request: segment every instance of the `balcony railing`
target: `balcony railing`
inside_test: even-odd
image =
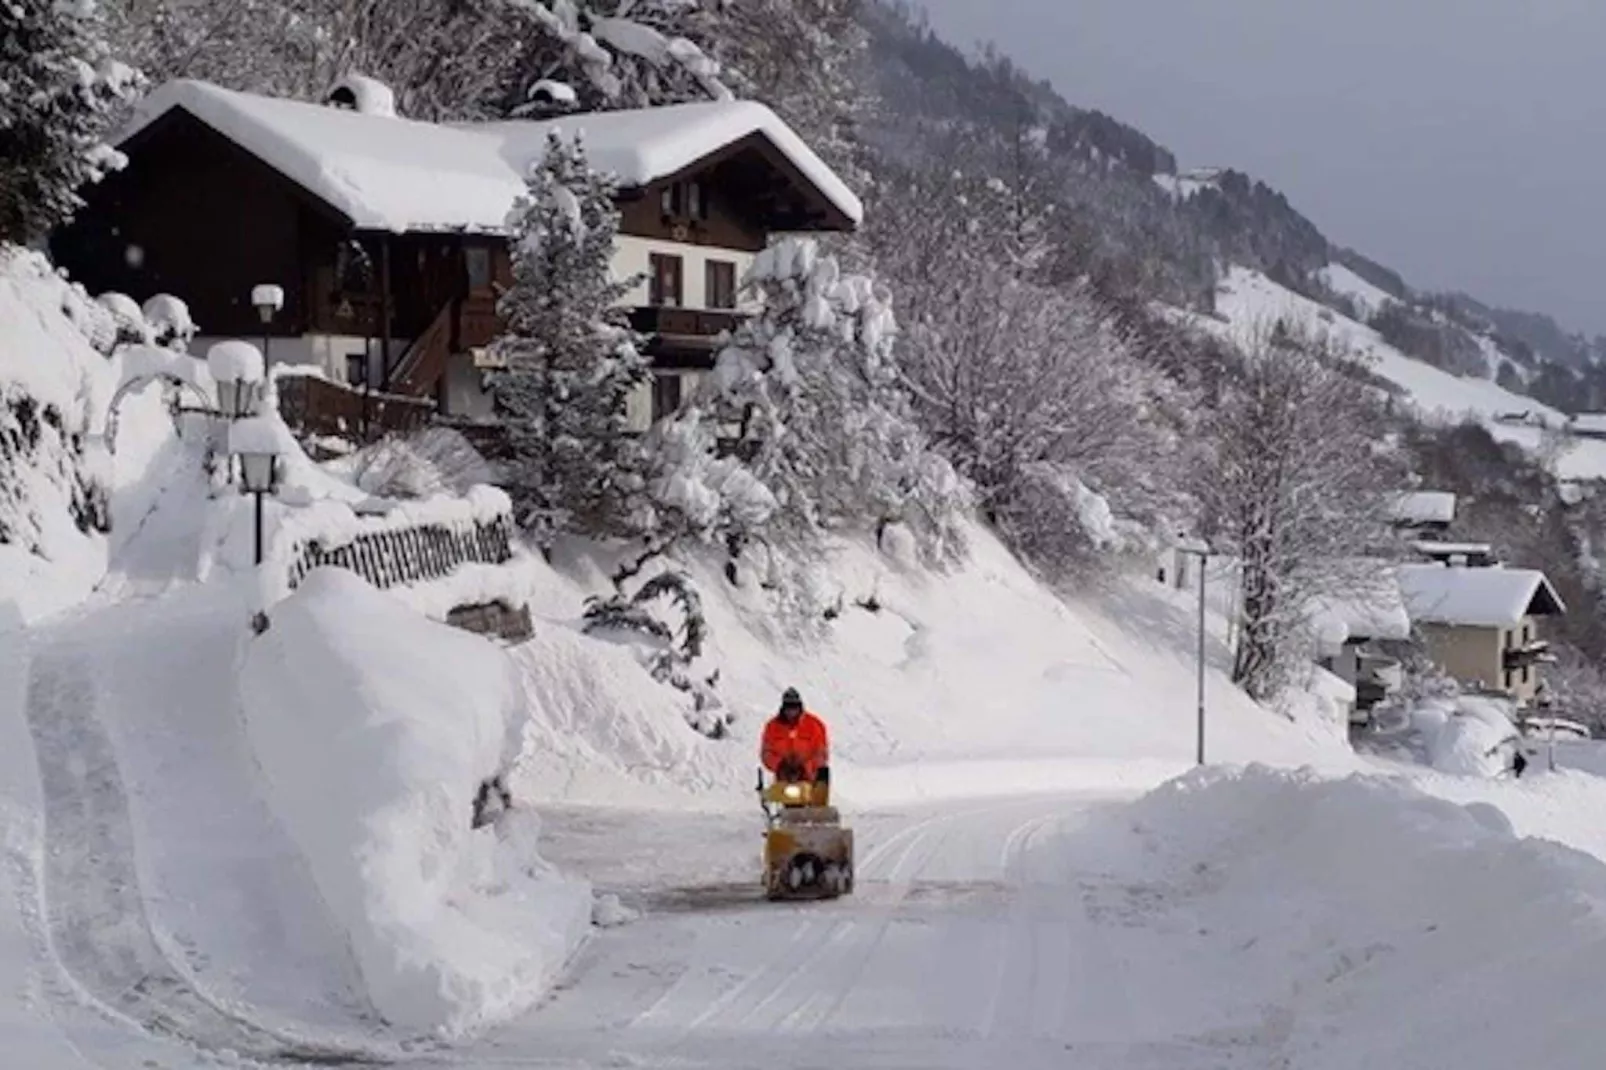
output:
[[[632,309],[629,314],[631,327],[637,332],[667,338],[672,338],[678,342],[697,342],[711,347],[722,332],[734,330],[749,317],[733,310],[703,310],[672,307],[652,306]]]
[[[1502,652],[1503,669],[1509,672],[1540,664],[1547,664],[1555,661],[1555,656],[1551,653],[1549,641],[1537,640],[1516,648],[1507,649]]]

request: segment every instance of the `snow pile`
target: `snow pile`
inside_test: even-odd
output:
[[[1412,712],[1412,728],[1423,737],[1429,766],[1440,772],[1462,776],[1497,777],[1509,771],[1519,736],[1509,712],[1509,705],[1501,700],[1462,696],[1450,701],[1428,701]]]
[[[1432,1070],[1498,1070],[1525,1065],[1582,1069],[1598,1064],[1598,1037],[1578,1024],[1595,1020],[1601,957],[1606,953],[1606,865],[1556,843],[1516,837],[1507,818],[1487,803],[1463,807],[1428,797],[1401,782],[1358,776],[1332,782],[1310,773],[1251,769],[1193,773],[1096,822],[1090,829],[1037,848],[1054,853],[1063,873],[1110,874],[1125,892],[1120,898],[1088,892],[1090,909],[1117,926],[1143,925],[1155,938],[1135,963],[1144,998],[1163,1002],[1165,1025],[1180,1035],[1218,1035],[1229,1026],[1275,1029],[1282,1064],[1309,1070],[1343,1070],[1372,1065]],[[1520,1013],[1494,1013],[1518,993]]]
[[[392,1025],[455,1036],[525,1009],[544,992],[589,929],[592,907],[589,888],[552,872],[535,852],[533,816],[516,808],[485,829],[471,829],[478,786],[509,770],[520,748],[519,690],[508,657],[491,643],[409,614],[390,598],[341,570],[319,570],[273,612],[271,628],[250,647],[242,674],[246,726],[266,783],[267,796],[304,858],[325,903],[347,936],[374,1008]]]

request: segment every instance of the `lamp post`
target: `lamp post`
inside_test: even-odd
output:
[[[229,452],[239,458],[242,491],[255,497],[254,533],[254,563],[260,569],[264,555],[264,497],[276,490],[279,481],[281,448],[278,426],[263,417],[247,417],[235,421],[229,428]],[[267,628],[266,614],[260,611],[252,618],[253,630],[259,634]]]
[[[229,429],[229,451],[240,459],[242,492],[256,496],[255,533],[255,564],[261,566],[263,558],[263,497],[274,492],[278,486],[280,457],[279,430],[275,424],[261,417],[247,417],[234,422]]]
[[[259,315],[263,326],[263,344],[262,351],[265,361],[270,355],[270,327],[274,316],[284,307],[284,289],[277,284],[257,284],[252,291],[251,300]]]
[[[1178,552],[1198,559],[1198,572],[1197,707],[1196,763],[1202,766],[1205,762],[1206,696],[1206,577],[1208,561],[1213,555],[1213,549],[1203,539],[1187,539],[1178,544]]]

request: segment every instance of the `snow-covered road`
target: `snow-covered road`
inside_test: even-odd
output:
[[[1158,935],[1132,923],[1162,891],[1068,866],[1065,852],[1036,846],[1074,834],[1108,799],[1086,794],[943,804],[929,811],[858,815],[861,881],[856,895],[834,903],[773,905],[756,896],[757,821],[573,811],[548,819],[549,854],[563,865],[590,871],[601,886],[644,912],[637,921],[596,935],[559,991],[536,1013],[433,1066],[608,1067],[632,1066],[913,1067],[1057,1067],[1079,1058],[1106,1068],[1216,1067],[1256,1053],[1262,1066],[1276,1048],[1275,1014],[1245,1007],[1243,1017],[1175,1016],[1176,1004],[1154,999],[1154,985],[1214,992],[1209,962],[1155,952]]]

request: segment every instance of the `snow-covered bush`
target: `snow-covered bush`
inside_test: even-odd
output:
[[[627,424],[626,399],[648,376],[648,364],[618,307],[634,281],[614,279],[611,268],[619,222],[612,180],[590,169],[583,146],[553,133],[544,159],[530,174],[528,195],[517,202],[509,218],[513,247],[513,283],[498,305],[507,331],[494,345],[505,369],[492,375],[490,386],[497,416],[505,428],[508,454],[501,480],[512,496],[520,524],[545,551],[560,532],[603,538],[632,534],[639,524],[644,477],[640,446]]]
[[[494,473],[490,465],[461,433],[451,428],[431,427],[420,431],[386,437],[360,450],[346,462],[351,477],[359,488],[376,497],[418,499],[444,494],[464,494],[473,486],[494,482]]]
[[[26,244],[70,218],[82,203],[78,190],[125,162],[103,139],[119,107],[139,85],[139,75],[110,57],[104,38],[104,26],[94,0],[9,0],[0,7],[0,243]]]
[[[144,320],[151,330],[151,340],[156,344],[184,350],[197,333],[197,328],[191,317],[187,304],[179,298],[165,294],[157,294],[146,301],[141,311]]]
[[[153,330],[145,319],[141,306],[131,298],[121,293],[109,292],[97,296],[96,301],[111,317],[116,326],[116,345],[146,344],[152,341]]]
[[[888,293],[867,277],[846,274],[810,240],[786,239],[759,254],[745,284],[764,298],[763,313],[743,324],[719,353],[713,375],[695,405],[732,432],[731,450],[777,503],[773,522],[801,535],[831,528],[873,529],[885,523],[907,522],[937,554],[951,547],[955,519],[964,503],[961,485],[909,418],[896,361],[896,324]]]
[[[109,530],[107,471],[97,448],[89,441],[97,400],[103,402],[110,394],[111,370],[66,312],[74,308],[95,307],[80,290],[65,283],[41,255],[0,246],[0,545],[12,547],[24,556],[61,563],[74,557],[73,548],[84,536]],[[9,563],[0,570],[9,579],[26,571]]]
[[[700,596],[689,574],[674,570],[657,573],[629,597],[621,592],[607,598],[590,598],[583,613],[587,633],[623,633],[646,640],[650,646],[645,662],[652,677],[690,695],[694,704],[686,717],[693,728],[712,739],[724,738],[732,719],[713,692],[718,680],[717,669],[699,679],[692,676],[692,665],[702,657],[708,627]],[[664,622],[655,612],[657,605],[668,601],[680,618],[678,627]]]

